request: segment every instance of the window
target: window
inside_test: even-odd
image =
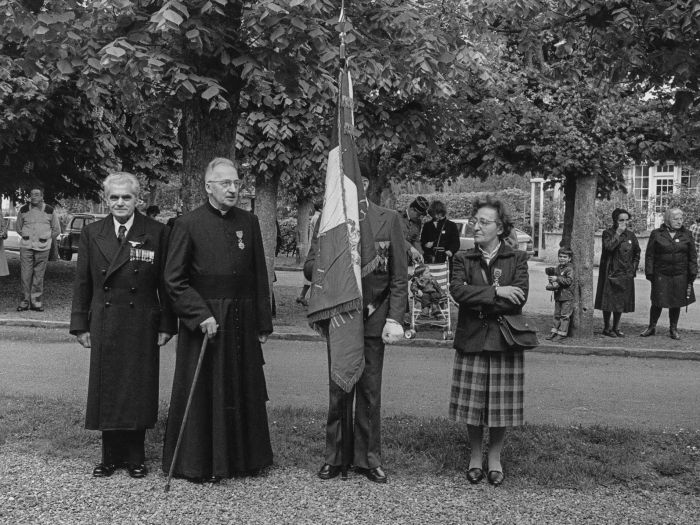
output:
[[[685,188],[690,190],[697,189],[699,176],[697,170],[693,170],[683,167],[681,173],[681,186]]]
[[[649,196],[649,167],[638,165],[634,167],[633,180],[633,184],[635,201],[645,210],[647,207]]]
[[[672,164],[664,164],[666,165],[661,165],[657,166],[656,171],[659,174],[663,173],[667,174],[670,173],[674,173],[674,165]]]
[[[658,178],[656,181],[656,213],[663,213],[668,205],[669,201],[669,194],[673,194],[674,178],[664,177],[666,178]]]

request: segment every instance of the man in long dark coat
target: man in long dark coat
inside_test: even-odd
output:
[[[167,247],[168,231],[166,226],[135,211],[139,188],[138,180],[128,172],[109,175],[104,182],[105,196],[111,212],[109,216],[86,226],[81,232],[69,333],[76,335],[81,345],[91,350],[86,421],[86,428],[102,431],[102,460],[93,471],[94,477],[107,477],[124,465],[133,478],[146,476],[144,448],[145,429],[154,427],[158,412],[159,347],[165,344],[177,330],[176,320],[169,307],[162,278]]]
[[[317,475],[322,479],[330,479],[340,475],[342,462],[352,464],[372,482],[386,483],[387,477],[382,467],[381,446],[381,394],[382,372],[385,344],[381,338],[387,322],[393,323],[400,331],[408,295],[406,250],[399,217],[397,213],[369,202],[368,207],[368,217],[378,253],[382,260],[377,269],[362,278],[363,297],[386,295],[375,311],[364,320],[364,350],[365,368],[353,391],[348,395],[331,379],[329,379],[329,409],[326,430],[326,442],[325,461]],[[351,412],[354,398],[354,416],[353,435],[344,437],[353,441],[353,458],[342,458],[342,412],[344,395],[351,397],[347,406]],[[304,267],[304,275],[312,281],[318,248],[318,225]],[[367,179],[362,181],[367,186]]]
[[[260,227],[256,215],[235,207],[240,180],[231,160],[216,158],[206,167],[205,182],[208,202],[173,223],[165,275],[166,286],[180,321],[176,363],[163,455],[163,472],[169,471],[204,335],[209,338],[173,475],[199,481],[215,481],[241,473],[253,473],[273,463],[266,409],[267,396],[261,345],[272,331],[271,302]]]

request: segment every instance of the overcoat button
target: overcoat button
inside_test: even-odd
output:
[[[106,302],[105,305],[105,307],[110,307],[111,305],[111,303],[110,302]]]
[[[133,293],[134,293],[136,292],[136,288],[134,287],[133,287],[129,290]]]
[[[139,273],[139,270],[138,269],[134,269],[134,273],[137,274]]]
[[[104,276],[106,273],[106,269],[102,269],[101,272]]]
[[[132,302],[129,303],[130,307],[134,308],[132,307],[134,307],[134,303]]]
[[[109,291],[110,287],[109,289],[109,286],[104,286],[104,291]]]

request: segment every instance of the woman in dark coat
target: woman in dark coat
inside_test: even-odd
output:
[[[645,255],[645,272],[647,280],[651,281],[651,302],[649,326],[639,335],[647,337],[655,334],[657,322],[663,308],[669,308],[670,335],[671,339],[680,339],[677,328],[681,307],[695,302],[693,283],[697,274],[697,253],[692,235],[683,225],[683,211],[677,208],[666,210],[664,217],[665,221],[661,227],[651,232]]]
[[[457,225],[446,218],[446,206],[440,201],[433,201],[428,209],[428,213],[433,220],[424,224],[422,228],[420,241],[423,249],[424,261],[429,264],[434,263],[443,263],[449,258],[453,257],[460,247],[459,231]]]
[[[635,294],[634,279],[639,264],[641,251],[636,235],[629,229],[630,213],[626,210],[617,207],[612,214],[613,224],[611,228],[604,230],[602,237],[602,251],[600,259],[598,282],[594,307],[603,311],[604,326],[603,335],[610,337],[624,337],[624,333],[619,330],[619,326],[622,313],[634,312],[635,306]],[[611,313],[613,318],[612,329],[610,323]]]
[[[482,448],[483,428],[489,427],[488,466],[488,482],[496,486],[503,482],[504,476],[500,457],[507,427],[523,425],[524,362],[523,349],[510,349],[499,328],[499,317],[503,314],[519,314],[526,301],[528,292],[528,276],[527,253],[513,249],[503,242],[510,232],[512,224],[502,203],[490,196],[477,200],[474,204],[475,247],[455,255],[450,290],[452,296],[459,305],[459,314],[454,343],[456,349],[449,412],[453,420],[466,422],[471,449],[467,479],[475,485],[484,477]]]

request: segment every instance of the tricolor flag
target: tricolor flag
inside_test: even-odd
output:
[[[340,72],[337,127],[328,160],[323,209],[319,222],[317,254],[309,300],[308,318],[311,326],[327,337],[330,351],[331,379],[346,392],[350,392],[362,374],[364,367],[364,313],[372,310],[373,297],[363,297],[362,286],[362,277],[375,269],[378,263],[375,250],[373,234],[367,217],[368,203],[364,193],[353,135],[353,94],[350,76],[346,64]]]

